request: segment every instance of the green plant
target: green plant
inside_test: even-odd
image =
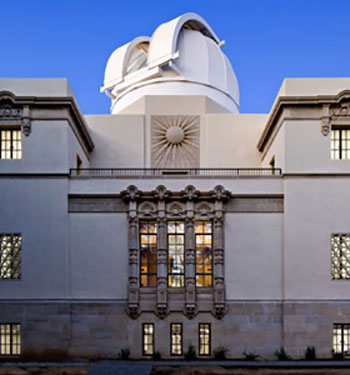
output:
[[[274,353],[274,355],[279,359],[277,360],[283,361],[292,359],[291,356],[288,355],[284,347],[282,346],[281,345],[280,349],[276,349]]]
[[[248,352],[247,353],[246,348],[242,353],[245,357],[246,360],[253,361],[257,360],[260,356],[260,355],[254,352]]]
[[[119,353],[119,358],[123,360],[128,360],[130,355],[130,351],[128,347],[125,347],[124,349],[123,347]]]
[[[229,351],[225,346],[219,346],[215,348],[214,348],[213,352],[214,358],[218,360],[222,360],[226,359],[226,356]]]
[[[314,346],[309,346],[306,348],[305,355],[305,359],[308,360],[315,360],[316,358],[316,351]]]
[[[340,352],[335,352],[334,348],[333,350],[332,348],[332,358],[335,360],[343,360],[344,358],[344,353]]]
[[[196,351],[193,345],[189,345],[187,350],[184,354],[185,359],[188,360],[192,360],[196,359]]]
[[[155,351],[152,356],[152,359],[155,360],[159,360],[161,359],[161,355],[159,351]]]

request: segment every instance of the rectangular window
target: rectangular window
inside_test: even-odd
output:
[[[337,160],[344,159],[350,159],[350,129],[343,128],[343,129],[338,128],[331,130],[331,159]]]
[[[168,283],[169,287],[184,287],[184,258],[185,236],[185,227],[183,221],[172,221],[168,223]]]
[[[350,233],[344,234],[332,234],[331,243],[332,272],[332,279],[350,279]]]
[[[22,143],[21,130],[15,129],[0,129],[0,159],[22,159]]]
[[[171,335],[171,355],[177,355],[181,356],[183,354],[182,335],[182,324],[180,323],[173,323],[170,325]]]
[[[21,248],[22,238],[20,234],[0,234],[0,279],[21,279]]]
[[[21,355],[21,335],[20,324],[14,324],[0,324],[0,356],[15,355]]]
[[[140,287],[155,287],[157,282],[157,223],[154,221],[145,221],[140,223]]]
[[[199,326],[199,355],[203,356],[210,355],[211,353],[211,328],[209,323],[200,323]]]
[[[143,333],[143,354],[144,356],[149,355],[153,355],[154,353],[154,324],[152,323],[145,323],[142,325]]]
[[[350,324],[334,324],[333,327],[333,349],[335,353],[341,353],[345,355],[350,355]]]
[[[212,273],[212,223],[208,221],[195,222],[196,263],[196,287],[211,287],[213,274]]]

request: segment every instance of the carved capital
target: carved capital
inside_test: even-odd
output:
[[[232,194],[227,190],[226,191],[222,185],[217,185],[211,192],[212,197],[219,201],[228,199],[230,198]]]
[[[152,191],[153,196],[161,201],[170,196],[170,191],[166,189],[167,188],[163,185],[159,185],[156,189]]]
[[[156,310],[156,315],[157,315],[159,319],[165,319],[168,314],[169,313],[167,304],[157,303]]]
[[[199,190],[197,190],[193,185],[189,185],[180,193],[184,196],[183,197],[191,201],[199,196]]]
[[[221,320],[223,318],[227,311],[225,304],[219,304],[215,303],[214,306],[214,311],[213,315],[214,315],[216,319]]]
[[[125,191],[124,189],[121,193],[122,198],[124,199],[133,201],[141,196],[141,191],[134,185],[129,185]]]

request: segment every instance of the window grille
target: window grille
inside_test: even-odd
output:
[[[4,356],[13,355],[21,355],[21,333],[20,324],[14,324],[0,324],[0,355]]]
[[[180,323],[173,323],[170,325],[171,335],[171,355],[181,355],[183,354],[182,335],[182,324]]]
[[[152,323],[145,323],[142,325],[143,333],[143,355],[153,355],[154,353],[154,324]]]
[[[185,236],[185,226],[183,221],[169,221],[168,224],[168,283],[169,287],[184,287],[184,258]]]
[[[213,278],[212,269],[212,223],[208,221],[195,222],[196,251],[196,287],[212,287],[212,276]]]
[[[341,353],[345,355],[346,356],[350,355],[350,324],[334,324],[333,327],[333,351],[336,353]]]
[[[0,129],[0,159],[22,159],[22,141],[21,130],[15,129]]]
[[[339,129],[332,129],[331,132],[331,159],[337,160],[342,159],[350,159],[350,129],[341,129],[337,128]]]
[[[157,283],[157,225],[155,221],[145,221],[140,223],[140,287],[155,287]]]
[[[21,279],[21,248],[22,238],[20,234],[0,234],[0,279]]]
[[[199,355],[210,355],[211,351],[211,328],[209,323],[200,323],[199,326]]]
[[[332,234],[331,243],[332,272],[332,279],[350,279],[350,234],[348,233],[346,234]]]

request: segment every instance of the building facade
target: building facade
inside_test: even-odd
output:
[[[102,90],[111,98],[111,115],[82,115],[66,79],[0,79],[0,356],[28,358],[117,358],[121,349],[129,348],[132,358],[148,358],[158,351],[163,358],[182,358],[191,344],[200,358],[212,357],[216,347],[226,346],[229,358],[242,358],[242,351],[254,351],[266,358],[274,358],[273,352],[282,346],[295,358],[302,357],[307,346],[315,346],[319,358],[330,358],[332,350],[347,354],[350,340],[350,78],[321,78],[285,79],[269,114],[240,114],[239,109],[239,88],[231,65],[221,49],[223,44],[205,20],[190,12],[159,26],[151,37],[139,37],[115,50],[108,61]]]

